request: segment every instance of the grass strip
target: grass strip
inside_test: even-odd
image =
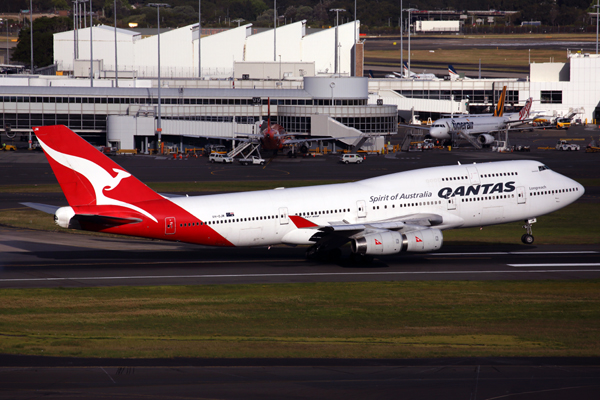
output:
[[[483,70],[488,66],[504,66],[510,69],[516,67],[528,67],[529,62],[549,62],[551,58],[557,62],[567,62],[566,52],[562,50],[548,49],[529,49],[516,50],[512,48],[493,47],[479,48],[466,48],[459,51],[455,49],[444,49],[440,47],[434,50],[411,50],[412,61],[411,66],[429,69],[434,68],[447,68],[447,64],[454,64],[459,70],[473,70],[477,65],[479,59],[481,59]],[[383,62],[400,61],[399,44],[397,50],[365,50],[365,64],[371,64],[371,60]],[[434,63],[427,65],[419,65],[420,62]],[[472,66],[465,65],[465,60],[471,60],[468,64]]]
[[[0,353],[95,357],[302,357],[371,358],[498,356],[600,356],[600,280],[562,281],[496,281],[327,283],[256,285],[228,285],[54,289],[13,289],[0,291]]]

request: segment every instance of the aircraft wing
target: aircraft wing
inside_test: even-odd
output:
[[[331,221],[330,225],[320,226],[312,224],[308,221],[301,229],[313,229],[315,233],[310,240],[314,242],[319,249],[324,250],[340,247],[352,239],[364,235],[378,232],[391,231],[409,232],[443,224],[443,216],[436,214],[423,214],[412,214],[395,218],[362,224],[351,224],[344,221]]]
[[[244,136],[240,137],[228,137],[218,136],[204,135],[200,135],[200,137],[210,139],[233,140],[240,142],[250,142],[250,141],[254,142],[259,138],[263,136],[261,135],[249,134],[239,134]]]
[[[352,136],[350,137],[333,137],[321,138],[317,137],[317,138],[313,137],[311,138],[293,139],[285,140],[283,145],[296,144],[308,142],[325,141],[339,140],[350,139],[357,139],[362,137],[364,136]],[[378,135],[373,135],[373,137],[377,136]],[[365,135],[368,136],[370,135]]]
[[[390,230],[407,232],[413,230],[438,225],[443,222],[443,216],[436,214],[413,214],[391,219],[373,222],[366,224],[353,224],[337,223],[327,226],[319,227],[318,229],[324,232],[335,232],[339,233],[343,232],[378,231]]]

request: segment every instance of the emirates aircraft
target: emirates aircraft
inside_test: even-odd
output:
[[[286,244],[291,245],[308,245],[307,257],[340,255],[340,247],[349,242],[354,257],[364,260],[377,256],[408,252],[428,252],[440,249],[443,242],[443,230],[491,225],[525,220],[526,233],[522,237],[523,243],[534,243],[531,228],[537,217],[560,209],[576,201],[585,192],[582,185],[536,161],[508,161],[427,168],[391,174],[355,182],[331,185],[188,197],[168,198],[153,191],[65,126],[45,126],[34,130],[69,204],[62,208],[32,203],[23,204],[53,214],[56,222],[62,228],[96,231],[222,247]]]

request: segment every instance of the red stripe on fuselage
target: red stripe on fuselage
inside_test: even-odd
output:
[[[303,228],[316,227],[319,226],[313,223],[314,222],[309,221],[302,217],[298,216],[289,216],[289,217],[296,226],[296,227],[300,229]]]

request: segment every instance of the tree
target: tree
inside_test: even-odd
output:
[[[61,17],[50,18],[42,17],[34,20],[33,24],[34,34],[34,64],[38,67],[44,67],[53,64],[53,34],[70,30],[73,25],[71,18]],[[14,52],[11,52],[11,60],[29,65],[30,61],[30,28],[25,28],[20,31],[18,42]]]

